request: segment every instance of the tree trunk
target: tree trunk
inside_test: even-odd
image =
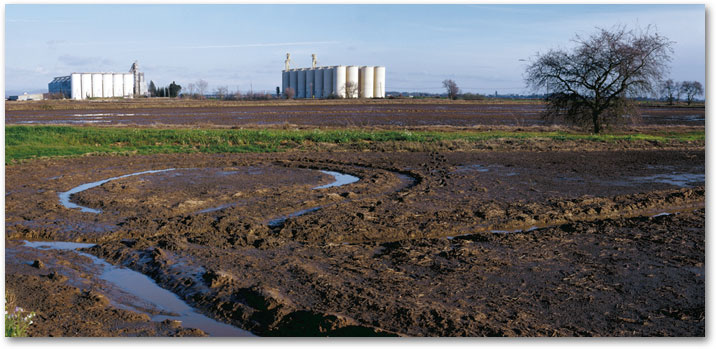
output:
[[[595,134],[599,134],[601,129],[600,123],[599,120],[599,112],[597,111],[593,111],[592,115],[594,131]]]

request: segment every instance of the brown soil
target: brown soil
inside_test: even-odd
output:
[[[508,125],[515,126],[538,126],[547,124],[539,117],[544,107],[541,103],[504,102],[500,103],[458,103],[406,101],[381,101],[358,103],[324,101],[320,103],[268,103],[264,105],[248,103],[221,103],[198,107],[191,105],[178,107],[173,103],[146,106],[135,102],[118,109],[99,103],[71,103],[66,106],[74,109],[42,109],[39,104],[36,109],[14,110],[27,108],[7,108],[5,119],[6,124],[55,124],[105,126],[127,125],[136,126],[159,126],[266,127],[284,125],[300,125],[306,127],[420,127],[443,125],[455,127],[494,126]],[[630,123],[634,125],[672,125],[705,126],[705,107],[640,107],[641,118]]]
[[[102,156],[34,161],[6,167],[6,239],[85,241],[100,243],[90,253],[142,272],[213,317],[263,335],[383,335],[448,336],[514,335],[529,336],[704,336],[704,150],[683,150],[439,152],[423,153],[371,152],[205,155]],[[174,171],[128,177],[76,194],[71,201],[104,213],[85,213],[61,207],[57,194],[82,184],[134,172],[170,168]],[[37,289],[57,287],[28,272],[30,265],[6,262],[7,280],[30,279]],[[361,178],[359,182],[340,187],[312,190],[332,180],[317,169],[345,172]],[[62,309],[24,299],[17,300],[25,308],[45,306],[43,313]],[[316,207],[320,209],[270,225],[273,219]],[[55,328],[70,320],[44,316]],[[10,242],[5,255],[25,252]],[[70,290],[57,292],[67,298],[76,291]],[[662,212],[679,212],[671,215],[651,217]],[[123,335],[109,330],[103,335]]]

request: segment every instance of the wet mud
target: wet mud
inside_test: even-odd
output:
[[[145,274],[204,314],[259,335],[560,336],[704,336],[704,246],[704,150],[682,150],[433,152],[327,153],[107,156],[39,160],[6,167],[6,256],[26,255],[22,260],[40,259],[47,265],[59,255],[69,259],[68,267],[81,262],[59,252],[27,251],[17,240],[85,241],[98,244],[85,252]],[[72,273],[57,286],[33,273],[32,267],[6,257],[8,289],[29,281],[37,287],[64,287],[63,298],[84,287]],[[70,202],[99,211],[87,212],[63,206],[59,194],[84,184],[138,172],[171,168],[175,170],[119,178],[70,195]],[[326,170],[359,177],[357,182],[322,188],[336,179]],[[173,335],[146,327],[135,335]],[[28,298],[26,307],[40,304]],[[107,329],[112,336],[124,333]]]

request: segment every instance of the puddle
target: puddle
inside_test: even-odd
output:
[[[96,187],[104,184],[110,181],[138,175],[172,171],[176,169],[170,167],[170,169],[156,170],[143,171],[110,178],[94,182],[84,184],[71,189],[65,192],[59,192],[58,194],[60,202],[62,205],[69,209],[79,208],[83,212],[97,213],[98,214],[102,212],[101,210],[87,207],[75,204],[70,201],[71,195]]]
[[[701,182],[705,182],[705,174],[699,173],[672,173],[670,174],[660,174],[649,176],[637,177],[633,177],[629,178],[630,181],[638,183],[663,183],[672,185],[680,187],[690,187],[689,183]]]
[[[322,189],[350,184],[356,182],[360,180],[358,177],[333,171],[328,171],[322,170],[319,172],[333,176],[335,180],[334,182],[324,185],[315,187],[312,189]]]
[[[115,285],[120,289],[138,298],[155,306],[164,312],[177,315],[156,315],[148,314],[153,321],[162,321],[168,319],[178,320],[182,322],[182,326],[189,328],[199,328],[211,336],[226,337],[239,337],[254,336],[249,332],[241,329],[215,320],[196,312],[175,294],[158,286],[151,278],[127,268],[115,266],[93,255],[78,251],[74,251],[79,255],[90,258],[94,263],[102,268],[100,278]],[[69,242],[25,241],[24,245],[28,247],[45,250],[73,250],[95,246],[95,244]],[[138,309],[132,310],[147,313]]]
[[[273,228],[280,226],[289,218],[297,217],[302,215],[320,210],[323,207],[319,206],[318,207],[314,207],[294,212],[288,215],[273,219],[268,222],[268,227]]]

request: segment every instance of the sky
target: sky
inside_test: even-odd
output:
[[[5,95],[46,91],[51,78],[77,72],[126,72],[136,59],[147,81],[154,81],[157,86],[165,86],[174,81],[183,86],[201,79],[209,82],[209,91],[225,86],[231,91],[273,91],[279,86],[286,53],[291,53],[292,67],[310,67],[312,53],[317,54],[319,65],[381,65],[386,67],[386,91],[443,92],[442,80],[453,79],[464,92],[491,94],[528,93],[523,78],[525,67],[539,53],[554,48],[571,48],[575,35],[587,36],[598,28],[611,28],[618,25],[634,28],[651,27],[674,42],[670,76],[675,81],[700,81],[705,87],[705,5],[568,5],[497,5],[475,4],[431,5],[246,5],[35,5],[7,4],[5,10]]]

